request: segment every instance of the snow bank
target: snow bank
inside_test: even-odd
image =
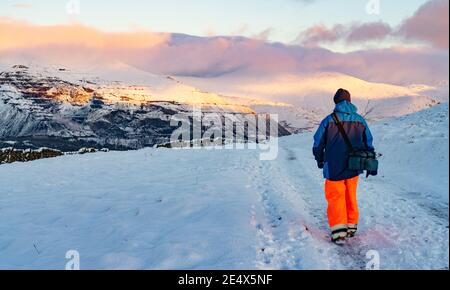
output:
[[[82,269],[147,269],[250,268],[254,267],[255,253],[253,246],[255,239],[251,224],[251,206],[255,202],[251,190],[244,187],[248,181],[245,175],[237,175],[234,167],[237,160],[215,152],[200,151],[196,152],[146,149],[141,151],[103,154],[99,153],[84,155],[64,156],[56,159],[40,160],[26,165],[17,163],[0,167],[1,184],[0,189],[0,219],[4,221],[0,225],[0,269],[64,269],[66,252],[72,249],[80,252]],[[229,180],[234,180],[234,185],[229,185]]]
[[[381,122],[373,127],[374,133],[377,137],[376,141],[378,149],[383,155],[381,158],[382,170],[382,175],[403,186],[413,193],[422,193],[449,203],[449,110],[448,103],[442,105],[410,115]]]
[[[360,230],[357,237],[344,247],[337,247],[330,244],[322,177],[311,155],[312,137],[310,133],[280,138],[280,155],[275,161],[259,161],[259,152],[251,150],[233,151],[149,149],[131,152],[116,152],[66,156],[29,163],[0,165],[0,269],[64,269],[66,251],[76,250],[80,253],[81,269],[365,269],[367,251],[374,250],[380,254],[381,269],[448,269],[449,254],[448,235],[448,104],[415,114],[373,125],[377,149],[382,153],[380,174],[377,178],[361,179],[359,197],[361,213]]]

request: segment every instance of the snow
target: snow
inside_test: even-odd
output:
[[[448,84],[434,87],[423,85],[402,86],[383,83],[370,82],[340,73],[328,72],[296,74],[264,74],[258,75],[241,72],[235,72],[218,77],[205,79],[206,78],[185,77],[179,78],[186,82],[204,90],[232,96],[245,96],[249,98],[257,98],[261,100],[276,101],[291,104],[294,108],[286,106],[271,106],[283,117],[279,120],[295,125],[299,119],[294,111],[305,109],[323,114],[331,110],[333,105],[332,98],[338,88],[343,87],[351,92],[353,101],[367,118],[375,121],[388,117],[396,117],[422,110],[436,104],[437,100],[448,101]],[[308,117],[299,122],[301,123],[309,123]]]
[[[420,85],[402,86],[385,83],[379,83],[369,82],[346,74],[331,72],[325,72],[306,74],[270,74],[254,75],[238,72],[233,74],[229,74],[219,77],[207,79],[191,77],[182,77],[181,79],[189,83],[201,88],[222,93],[228,95],[251,96],[266,99],[282,101],[297,104],[307,97],[314,97],[319,98],[324,95],[334,95],[336,89],[344,85],[350,91],[355,99],[369,99],[374,100],[405,96],[421,96],[425,92],[430,91],[437,88],[425,85]]]
[[[35,65],[23,68],[15,66],[4,69],[4,73],[19,73],[37,81],[44,82],[51,87],[47,92],[52,98],[64,103],[85,104],[91,101],[93,95],[82,88],[89,88],[99,95],[105,103],[110,104],[140,105],[147,102],[174,102],[183,104],[187,106],[202,105],[213,110],[241,113],[255,113],[251,109],[243,105],[232,103],[223,96],[214,93],[204,92],[192,86],[183,83],[173,77],[150,74],[120,63],[114,63],[100,69],[94,66],[86,70],[79,70],[63,67]],[[17,100],[21,96],[14,87],[7,85],[0,87],[3,94],[10,98],[13,93]],[[51,78],[55,83],[48,82]]]
[[[78,68],[32,64],[25,68],[14,66],[4,68],[5,73],[18,73],[37,82],[43,82],[52,89],[46,92],[69,114],[74,110],[70,105],[84,105],[90,102],[94,94],[83,89],[88,87],[106,104],[112,106],[139,107],[143,103],[152,102],[165,103],[165,107],[170,107],[172,103],[181,104],[189,110],[194,106],[202,106],[204,111],[248,114],[259,113],[278,113],[280,123],[287,125],[287,129],[293,132],[309,130],[316,125],[321,116],[332,109],[331,99],[335,92],[343,84],[351,91],[354,102],[361,110],[362,114],[371,121],[375,121],[390,117],[400,116],[418,111],[436,104],[439,100],[448,101],[448,83],[436,84],[436,86],[420,85],[402,86],[369,82],[340,73],[290,74],[249,75],[243,72],[237,72],[210,78],[176,77],[151,74],[120,62],[112,62],[105,65],[93,64],[83,69]],[[37,114],[42,110],[30,100],[25,100],[15,87],[3,84],[0,88],[0,99],[7,99],[6,104],[0,103],[0,112],[4,112],[4,123],[10,125],[2,133],[11,131],[25,133],[13,123],[22,123],[27,116],[16,110],[10,106],[27,111],[31,110]],[[64,122],[62,118],[45,114],[41,117],[59,122]]]
[[[254,235],[250,221],[251,215],[247,207],[253,202],[250,188],[246,192],[240,187],[247,182],[246,176],[235,176],[234,159],[227,163],[215,152],[203,152],[190,158],[191,153],[184,151],[160,150],[144,150],[140,151],[120,153],[116,152],[65,157],[39,161],[29,165],[15,164],[0,169],[2,176],[14,176],[14,183],[2,184],[0,217],[15,217],[8,223],[1,223],[0,229],[7,233],[0,238],[0,268],[55,268],[60,269],[64,267],[66,251],[73,249],[80,251],[82,268],[130,269],[143,268],[165,269],[184,268],[251,267],[255,255],[251,246]],[[236,180],[236,187],[230,187],[226,182],[231,179]],[[208,164],[201,166],[205,159],[209,160]],[[35,251],[33,244],[39,249],[40,255]],[[223,232],[234,233],[226,237]]]
[[[449,143],[448,103],[409,116],[383,121],[372,126],[377,149],[382,154],[380,176],[361,180],[359,191],[361,218],[358,236],[342,248],[329,243],[322,175],[311,155],[312,132],[281,138],[278,158],[273,161],[260,161],[258,150],[185,150],[147,149],[136,151],[100,153],[67,156],[28,163],[18,163],[0,166],[0,269],[64,269],[68,250],[78,250],[82,269],[365,269],[367,261],[366,255],[371,249],[379,252],[381,269],[449,269],[448,194]]]

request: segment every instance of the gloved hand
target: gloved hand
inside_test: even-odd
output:
[[[317,165],[319,169],[323,169],[324,167],[324,162],[322,161],[317,161]]]
[[[377,176],[378,175],[378,171],[367,171],[366,178],[368,178],[370,176]]]

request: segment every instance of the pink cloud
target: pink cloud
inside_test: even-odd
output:
[[[260,34],[255,35],[254,39],[255,38],[261,40],[266,41],[268,40],[270,36],[273,32],[274,29],[272,28],[268,28],[264,30],[259,33]]]
[[[78,25],[37,26],[23,22],[16,21],[4,18],[0,18],[0,35],[2,40],[0,43],[0,51],[4,50],[26,48],[46,46],[52,45],[57,46],[83,46],[89,48],[119,48],[123,49],[141,47],[149,47],[154,46],[166,41],[170,35],[161,33],[154,33],[141,31],[122,33],[106,33],[86,26]]]
[[[242,37],[199,37],[177,34],[142,32],[106,33],[88,27],[76,25],[58,26],[38,26],[10,20],[0,19],[0,61],[7,59],[19,62],[30,60],[62,65],[75,65],[119,61],[152,73],[204,77],[215,77],[238,71],[253,74],[302,73],[325,71],[332,71],[344,73],[371,81],[405,84],[418,83],[432,83],[436,81],[448,79],[448,51],[427,48],[417,49],[394,49],[370,50],[348,53],[335,53],[319,47],[307,47],[266,42],[262,40]],[[379,35],[383,33],[369,26],[361,28]],[[333,35],[327,36],[327,32],[319,29],[311,34],[324,34],[331,39]],[[356,39],[363,37],[356,33],[352,37]],[[342,27],[335,30],[341,31]]]
[[[319,25],[313,26],[300,33],[296,42],[306,46],[318,46],[325,43],[333,43],[339,41],[343,41],[347,43],[365,42],[382,39],[389,35],[392,30],[388,24],[380,22],[376,22],[372,23],[355,23],[348,25],[344,25],[338,24],[330,28],[323,25]]]
[[[335,42],[342,38],[342,36],[345,32],[346,29],[341,25],[337,25],[331,28],[327,28],[326,26],[322,25],[317,25],[311,27],[300,33],[296,42],[298,42],[306,46],[311,47],[316,46],[321,43]]]
[[[323,62],[322,70],[335,71],[351,75],[367,80],[375,82],[385,82],[404,85],[415,84],[434,84],[438,81],[443,81],[448,79],[449,73],[448,60],[449,56],[447,51],[429,49],[425,48],[418,49],[404,48],[390,48],[388,49],[378,49],[353,52],[342,54],[334,54],[326,58]]]
[[[418,9],[416,13],[397,27],[392,27],[384,22],[360,23],[355,23],[347,25],[338,24],[330,28],[322,25],[317,25],[309,28],[299,34],[297,42],[303,45],[312,46],[318,46],[322,44],[332,43],[340,41],[347,43],[360,43],[383,40],[388,37],[396,38],[399,40],[412,42],[427,43],[435,48],[442,49],[448,49],[449,37],[449,4],[448,0],[431,0]]]
[[[449,0],[432,0],[423,5],[413,16],[405,21],[401,26],[398,33],[408,39],[423,41],[427,42],[438,48],[449,49]]]
[[[388,24],[381,22],[376,22],[372,23],[368,23],[357,25],[352,26],[346,38],[347,42],[363,42],[367,41],[384,39],[387,36],[392,32],[392,28]]]

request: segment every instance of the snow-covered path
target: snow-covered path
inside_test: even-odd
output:
[[[385,176],[367,179],[361,177],[359,196],[361,216],[359,235],[343,247],[330,246],[325,210],[326,204],[323,193],[323,180],[320,172],[313,170],[315,162],[306,157],[310,152],[300,141],[296,150],[291,146],[285,147],[282,141],[279,161],[269,166],[270,174],[264,177],[275,181],[276,186],[270,198],[282,205],[283,211],[280,215],[284,220],[283,214],[289,218],[285,224],[279,223],[277,231],[283,233],[300,233],[292,236],[293,242],[280,236],[283,243],[279,248],[290,248],[292,243],[294,249],[287,252],[276,249],[278,260],[273,264],[268,263],[269,268],[298,268],[365,269],[368,261],[366,254],[373,250],[380,254],[380,268],[385,269],[441,269],[448,268],[448,202],[438,200],[432,195],[427,198],[418,193],[409,192]],[[297,264],[292,264],[290,260],[292,252],[296,252]],[[279,215],[278,211],[269,219],[273,220]],[[293,164],[280,166],[280,162],[287,162]]]
[[[448,238],[448,105],[418,114],[377,124],[373,129],[382,156],[380,177],[361,180],[359,191],[361,218],[359,235],[343,248],[329,243],[322,175],[311,155],[311,134],[304,134],[280,139],[278,159],[271,161],[259,161],[259,151],[171,150],[148,149],[132,152],[117,152],[70,156],[19,164],[0,165],[0,269],[64,269],[66,252],[73,249],[79,251],[82,269],[360,269],[366,268],[368,250],[379,252],[381,269],[448,269],[449,249]]]
[[[449,248],[448,239],[449,232],[448,199],[448,104],[422,112],[375,125],[373,130],[379,138],[382,168],[378,177],[366,179],[362,175],[358,192],[361,215],[359,235],[343,247],[330,247],[325,211],[326,203],[323,192],[323,179],[320,171],[315,170],[315,162],[311,157],[311,136],[304,135],[299,138],[286,138],[280,141],[280,153],[278,159],[259,166],[260,170],[256,175],[262,178],[257,183],[262,185],[262,197],[269,222],[276,221],[269,237],[277,236],[266,241],[278,240],[280,244],[275,244],[270,250],[271,254],[263,255],[263,260],[269,268],[298,268],[365,269],[370,257],[365,256],[372,251],[378,251],[381,269],[448,269]]]

